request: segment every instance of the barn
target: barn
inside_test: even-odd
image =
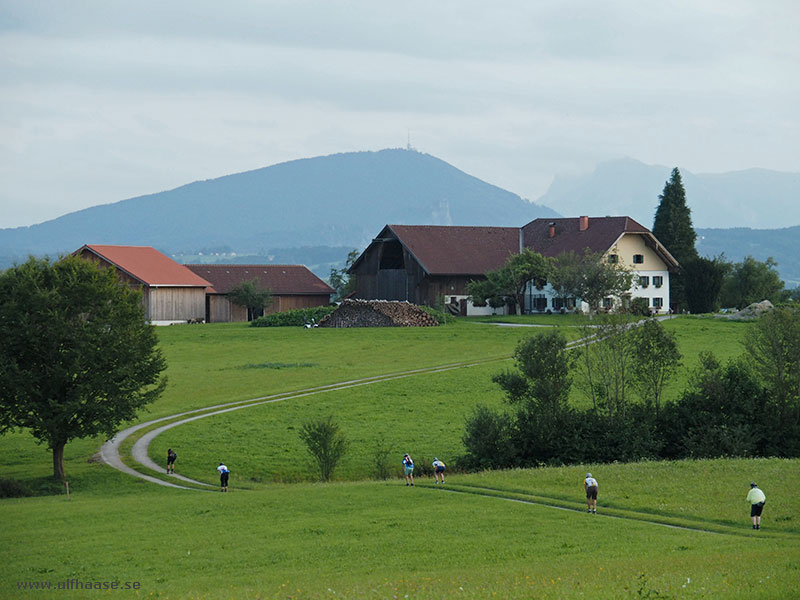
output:
[[[461,314],[467,314],[467,282],[484,277],[486,272],[501,267],[510,255],[520,251],[521,229],[516,227],[425,226],[386,225],[353,264],[348,272],[356,278],[355,298],[368,299],[403,300],[419,305],[438,306],[444,303],[457,307]],[[491,308],[470,307],[470,314],[479,314],[482,310],[491,312]]]
[[[211,288],[207,291],[205,314],[207,322],[248,321],[247,308],[232,303],[226,296],[231,289],[244,282],[255,280],[258,288],[270,290],[273,302],[263,308],[264,313],[282,312],[287,310],[328,305],[334,290],[306,267],[302,265],[236,265],[214,264],[188,264],[184,266],[189,269],[196,275],[211,283]]]
[[[83,246],[72,254],[95,262],[101,266],[114,268],[121,279],[129,285],[142,290],[146,318],[154,324],[160,325],[201,320],[205,318],[206,290],[211,284],[184,266],[151,247],[137,246],[99,245],[92,244]]]

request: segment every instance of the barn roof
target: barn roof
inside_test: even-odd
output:
[[[211,282],[213,286],[212,293],[226,294],[235,286],[254,279],[258,280],[260,287],[268,289],[274,295],[328,295],[334,293],[333,289],[303,265],[242,265],[208,264],[189,264],[185,266],[199,276]]]
[[[587,248],[595,253],[604,253],[611,249],[624,234],[641,235],[647,245],[656,251],[668,267],[677,267],[677,262],[649,230],[630,217],[620,216],[608,217],[541,218],[532,221],[523,227],[524,242],[526,246],[545,256],[552,257],[568,252],[574,252],[580,256]],[[550,225],[554,224],[554,236],[550,236]],[[585,227],[581,230],[582,219]]]
[[[387,225],[383,232],[391,231],[427,272],[433,275],[480,275],[503,266],[510,254],[518,253],[520,244],[520,229],[515,227],[425,226]]]
[[[151,247],[147,246],[127,246],[86,244],[73,254],[82,255],[88,252],[97,256],[112,264],[119,270],[148,286],[205,287],[209,287],[210,283],[187,268]]]

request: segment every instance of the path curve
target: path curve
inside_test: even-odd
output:
[[[135,432],[161,422],[171,421],[146,433],[132,447],[132,457],[139,464],[155,471],[162,471],[163,467],[154,462],[149,456],[148,449],[153,439],[165,431],[188,422],[245,408],[318,394],[330,391],[335,391],[419,375],[442,372],[510,359],[503,357],[436,366],[383,375],[373,376],[291,392],[282,393],[245,400],[215,405],[174,414],[138,424],[119,432],[102,446],[99,453],[101,460],[106,464],[124,473],[161,485],[173,488],[199,490],[160,479],[136,470],[123,462],[120,455],[120,448],[123,442]],[[214,486],[175,473],[171,477],[188,484],[210,487]]]

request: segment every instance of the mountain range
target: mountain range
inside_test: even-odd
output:
[[[750,169],[719,174],[698,174],[679,168],[695,228],[725,228],[748,227],[756,229],[781,228],[800,224],[800,173],[788,173],[759,169]],[[646,164],[629,158],[600,163],[591,173],[574,176],[557,176],[546,193],[536,202],[551,207],[566,215],[596,214],[602,209],[604,215],[627,215],[651,229],[661,193],[673,167]]]
[[[354,152],[292,161],[242,173],[192,183],[170,190],[88,208],[36,225],[0,230],[0,269],[25,260],[29,254],[55,256],[73,251],[86,243],[152,246],[182,262],[304,263],[321,277],[327,277],[331,267],[341,267],[350,249],[363,249],[384,224],[520,226],[538,217],[628,215],[650,228],[660,192],[672,169],[626,159],[602,163],[589,175],[556,178],[546,193],[534,203],[478,179],[431,155],[404,149],[388,149],[375,152]],[[728,260],[741,260],[747,253],[762,261],[771,255],[778,261],[780,273],[790,286],[800,283],[800,259],[796,250],[800,241],[800,227],[785,227],[800,221],[800,175],[754,169],[719,175],[698,175],[681,171],[698,236],[698,250],[705,255],[725,254]],[[743,229],[746,224],[750,228],[775,227],[781,230]]]

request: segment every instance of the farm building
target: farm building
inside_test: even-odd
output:
[[[328,305],[334,290],[303,265],[234,265],[212,264],[190,264],[185,266],[198,276],[210,282],[212,287],[207,291],[205,310],[206,322],[215,322],[248,321],[248,308],[232,303],[226,296],[234,287],[247,281],[255,281],[259,289],[269,290],[272,295],[272,302],[263,309],[263,313],[283,312],[287,310]]]
[[[631,268],[635,275],[630,297],[645,297],[652,312],[661,313],[669,310],[669,274],[678,268],[677,262],[647,228],[628,217],[582,217],[573,218],[537,219],[520,228],[508,227],[464,227],[387,225],[352,265],[349,272],[356,277],[355,298],[397,300],[432,306],[450,305],[463,315],[491,314],[495,309],[473,305],[467,298],[466,286],[469,281],[482,279],[486,272],[500,268],[511,254],[530,248],[550,258],[571,251],[581,255],[588,249]],[[529,283],[525,301],[525,312],[571,310],[581,305],[580,299],[569,299],[565,306],[548,285],[540,289]],[[603,304],[609,307],[620,300],[608,298]]]
[[[93,261],[104,267],[112,267],[116,269],[121,279],[133,287],[142,288],[146,319],[155,324],[170,324],[205,319],[206,289],[210,283],[187,268],[151,247],[106,245],[85,245],[74,253],[82,258]]]

